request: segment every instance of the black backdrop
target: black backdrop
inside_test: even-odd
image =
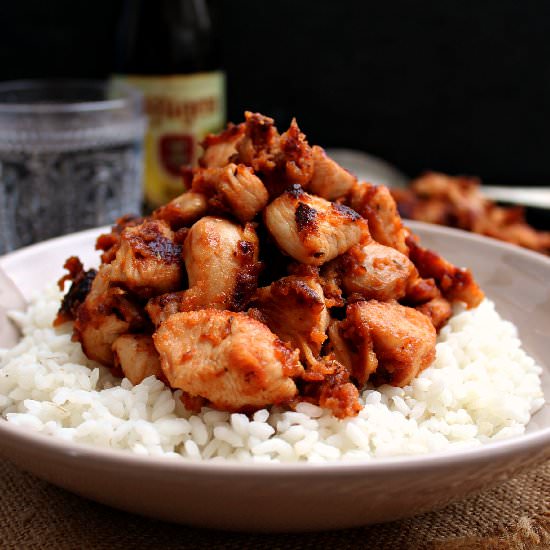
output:
[[[547,159],[550,140],[550,2],[507,0],[425,2],[420,0],[370,1],[334,0],[212,0],[229,81],[229,119],[240,120],[244,109],[258,110],[277,118],[282,128],[294,114],[311,141],[324,145],[359,148],[388,159],[411,175],[428,168],[455,173],[477,174],[493,184],[550,184],[550,164]],[[0,79],[49,76],[103,77],[112,69],[114,32],[121,0],[73,1],[3,0],[0,9]]]

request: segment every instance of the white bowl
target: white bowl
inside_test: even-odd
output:
[[[143,457],[129,453],[64,442],[55,438],[29,432],[0,420],[0,454],[31,473],[76,493],[111,506],[157,518],[200,526],[236,530],[265,531],[298,531],[342,528],[392,520],[434,509],[512,476],[550,458],[550,408],[547,403],[532,419],[524,435],[469,450],[390,459],[375,459],[358,463],[244,465],[229,463],[193,463],[170,459]],[[411,228],[421,236],[423,242],[457,264],[471,267],[477,279],[502,316],[517,324],[525,348],[544,368],[543,383],[546,401],[550,403],[550,259],[504,243],[454,230],[410,222]],[[0,258],[0,265],[27,296],[62,274],[62,265],[66,257],[78,253],[88,266],[97,261],[92,247],[99,230],[91,230],[42,243]]]

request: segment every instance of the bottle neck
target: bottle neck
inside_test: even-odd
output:
[[[213,35],[209,11],[206,0],[126,0],[118,28],[114,72],[121,74],[155,75],[178,74],[188,74],[198,72],[208,72],[220,68],[220,57]]]

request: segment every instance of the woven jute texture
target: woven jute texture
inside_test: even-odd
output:
[[[443,510],[397,522],[339,531],[299,534],[258,534],[232,533],[199,529],[152,520],[118,511],[78,497],[18,470],[8,462],[0,461],[0,546],[1,550],[34,548],[45,549],[157,549],[185,548],[194,549],[282,549],[315,550],[320,548],[411,549],[522,549],[550,548],[550,461],[541,466],[495,488],[449,506]]]

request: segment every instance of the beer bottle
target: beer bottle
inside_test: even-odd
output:
[[[207,133],[220,131],[225,123],[225,77],[220,68],[220,54],[213,32],[207,0],[125,0],[118,28],[114,80],[121,80],[138,88],[144,93],[149,124],[145,140],[145,157],[144,178],[146,207],[153,208],[182,193],[181,165],[195,164],[200,154],[199,143]]]

